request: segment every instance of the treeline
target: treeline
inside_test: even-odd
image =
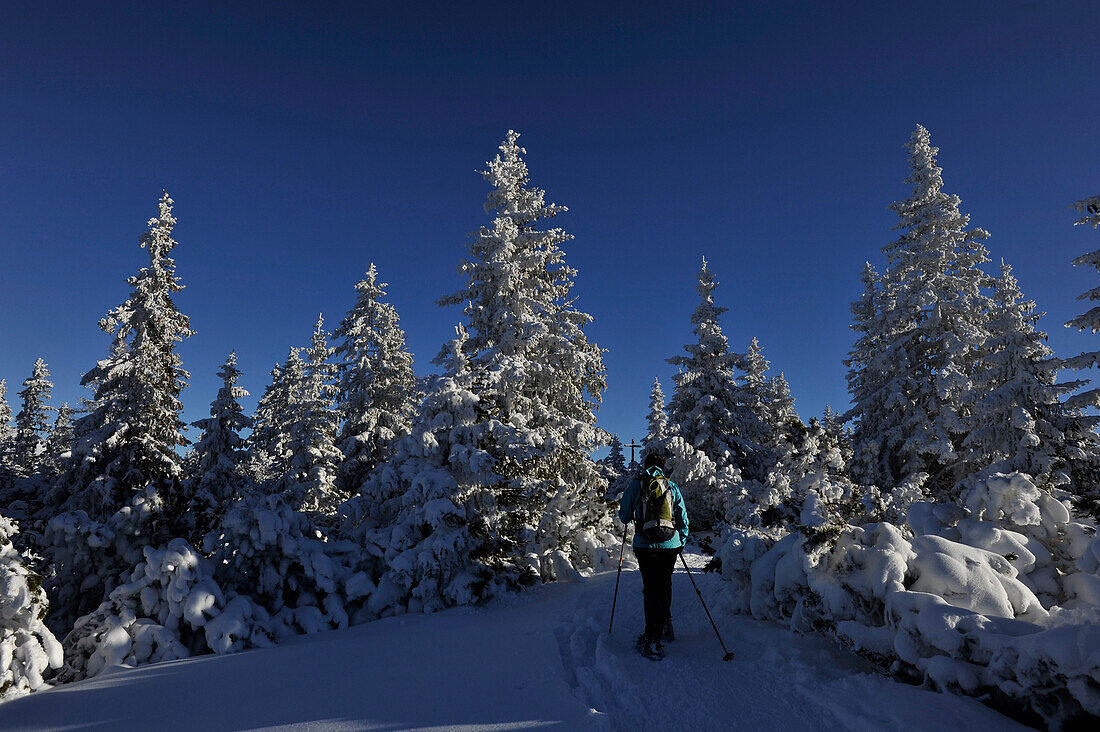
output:
[[[468,240],[464,288],[439,302],[462,307],[463,320],[433,362],[440,373],[418,381],[396,313],[373,266],[356,286],[355,302],[331,334],[320,318],[307,347],[289,349],[250,417],[240,406],[239,368],[232,353],[220,371],[223,384],[193,446],[184,441],[179,398],[188,377],[174,349],[192,331],[171,298],[181,288],[172,260],[173,203],[166,194],[142,241],[151,263],[129,279],[132,295],[99,323],[112,338],[109,354],[83,376],[94,395],[75,411],[64,406],[49,420],[49,371],[40,360],[20,393],[21,411],[1,413],[0,511],[22,522],[21,533],[5,518],[0,561],[26,592],[0,630],[22,649],[2,671],[13,693],[95,674],[114,662],[135,664],[271,644],[288,635],[472,602],[532,584],[572,577],[605,565],[624,534],[610,509],[637,467],[626,464],[621,440],[596,428],[595,413],[607,380],[601,350],[584,334],[591,316],[575,310],[562,246],[570,236],[545,222],[565,210],[532,186],[513,131],[485,172],[491,221]],[[704,258],[698,277],[699,304],[690,317],[696,339],[668,361],[677,368],[667,400],[659,379],[653,383],[644,449],[662,451],[704,542],[712,541],[733,609],[826,635],[896,675],[984,698],[1027,720],[1054,726],[1100,711],[1100,543],[1096,538],[1100,483],[1100,445],[1088,407],[1100,404],[1100,392],[1057,374],[1097,364],[1098,352],[1061,359],[1047,347],[1035,303],[1025,298],[1007,264],[988,272],[987,232],[971,224],[943,183],[928,131],[918,125],[909,142],[911,196],[896,204],[898,237],[883,248],[886,268],[864,267],[864,293],[852,304],[855,343],[847,359],[851,409],[803,421],[782,372],[774,375],[757,339],[734,351],[722,331],[717,278]],[[1100,196],[1077,202],[1081,224],[1100,225]],[[1097,308],[1069,322],[1070,327],[1100,330]],[[1100,250],[1073,262],[1100,267]],[[595,463],[592,452],[609,442],[610,455]]]
[[[193,331],[172,299],[183,287],[173,260],[174,203],[166,192],[141,242],[149,263],[127,280],[132,293],[98,323],[111,339],[108,355],[82,377],[93,394],[76,411],[64,404],[50,420],[50,371],[41,359],[25,383],[13,428],[6,400],[0,397],[0,511],[23,524],[21,533],[5,518],[3,559],[20,578],[23,614],[0,612],[0,632],[24,650],[1,658],[7,694],[37,688],[52,674],[62,682],[93,675],[112,663],[136,664],[274,643],[286,635],[340,627],[378,617],[481,601],[500,592],[585,572],[606,563],[615,534],[603,477],[590,455],[606,441],[594,413],[606,384],[602,350],[584,334],[591,317],[574,308],[573,277],[561,246],[572,237],[544,223],[564,211],[530,183],[517,134],[511,131],[483,174],[491,189],[485,206],[491,221],[472,236],[461,268],[466,284],[438,304],[461,306],[463,318],[434,361],[440,373],[418,381],[397,315],[373,264],[356,287],[354,303],[331,334],[320,318],[307,346],[292,349],[276,367],[252,417],[243,412],[237,358],[231,353],[219,373],[223,383],[193,445],[185,440],[180,397],[189,377],[175,349]]]
[[[731,351],[717,321],[724,309],[715,305],[715,280],[705,261],[699,275],[700,304],[691,318],[698,340],[669,362],[679,367],[667,405],[659,382],[654,385],[646,445],[668,454],[672,478],[682,487],[693,518],[721,530],[714,566],[730,581],[732,608],[831,637],[892,673],[939,688],[977,695],[1030,723],[1056,727],[1100,713],[1100,544],[1096,537],[1100,483],[1100,447],[1091,408],[1100,403],[1100,390],[1083,390],[1085,380],[1059,381],[1059,371],[1094,366],[1100,352],[1060,359],[1046,344],[1035,303],[1025,298],[1007,263],[990,273],[986,231],[971,226],[957,196],[946,193],[928,131],[918,125],[909,142],[911,196],[891,206],[898,213],[897,238],[884,247],[885,271],[865,265],[863,295],[851,305],[856,341],[846,360],[852,408],[842,416],[830,410],[805,424],[795,413],[785,381],[765,378],[765,363],[755,340],[745,355]],[[1100,225],[1100,196],[1075,203],[1083,224]],[[1069,321],[1069,327],[1100,331],[1100,307]],[[1074,260],[1074,264],[1100,265],[1100,250]],[[1100,300],[1100,287],[1081,297]]]

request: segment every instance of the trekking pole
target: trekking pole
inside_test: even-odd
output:
[[[708,609],[700,591],[694,580],[691,572],[681,551],[679,556],[684,566],[690,580],[701,602],[724,652],[723,661],[731,661],[734,657],[734,653],[727,650],[716,625]]]
[[[617,597],[617,593],[619,586],[619,582],[621,575],[626,538],[629,524],[624,524],[624,531],[623,538],[620,550],[620,557],[611,613],[609,625],[609,636],[611,635]]]

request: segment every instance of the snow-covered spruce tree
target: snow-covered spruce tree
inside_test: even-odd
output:
[[[150,230],[139,241],[149,252],[150,263],[127,281],[134,288],[128,300],[110,311],[99,326],[113,336],[110,354],[83,377],[82,383],[95,389],[91,411],[75,422],[71,467],[58,483],[68,495],[63,507],[69,511],[50,518],[46,531],[54,573],[47,581],[51,599],[51,627],[69,627],[76,618],[94,609],[141,557],[141,547],[162,542],[177,531],[183,518],[181,459],[175,449],[185,443],[179,396],[188,377],[174,348],[191,333],[188,318],[177,310],[171,296],[181,290],[170,253],[174,246],[172,200],[165,192],[159,203],[159,216],[149,221]]]
[[[647,452],[654,448],[652,446],[667,438],[669,429],[665,401],[665,397],[661,387],[659,378],[655,377],[650,400],[649,411],[647,415],[647,433],[643,440],[643,447]]]
[[[767,424],[772,435],[771,440],[791,439],[792,422],[800,422],[794,408],[794,400],[788,383],[782,371],[776,376],[768,380],[768,401],[765,412]]]
[[[6,399],[6,380],[0,378],[0,477],[11,472],[13,455],[12,444],[14,437],[14,429],[11,424],[12,418],[12,411]]]
[[[49,425],[48,412],[51,408],[48,405],[53,384],[49,379],[50,374],[44,360],[40,358],[34,362],[31,376],[23,382],[23,390],[19,392],[22,407],[15,418],[15,433],[13,445],[14,468],[16,473],[23,476],[31,476],[37,472],[44,457],[46,437]]]
[[[897,485],[910,475],[922,472],[929,474],[929,487],[936,496],[948,497],[958,477],[960,446],[967,429],[964,400],[972,385],[974,365],[988,336],[986,326],[990,303],[980,288],[989,284],[989,278],[978,266],[989,259],[982,241],[989,236],[983,229],[968,229],[969,217],[959,212],[959,197],[943,193],[942,169],[935,162],[938,149],[931,146],[929,132],[919,124],[909,140],[912,196],[890,206],[899,216],[900,238],[883,248],[889,262],[869,336],[879,349],[856,359],[872,378],[855,379],[859,392],[854,391],[852,415],[859,420],[855,447],[858,459],[867,454],[877,455],[880,477],[887,485]]]
[[[73,429],[72,418],[74,411],[66,401],[59,407],[54,421],[46,440],[43,467],[47,475],[54,478],[63,474],[67,468],[73,440]]]
[[[681,368],[673,377],[674,387],[668,410],[670,439],[661,448],[669,458],[670,475],[681,487],[694,523],[707,528],[722,519],[719,507],[725,503],[725,493],[733,488],[722,481],[714,481],[714,474],[730,469],[754,471],[763,468],[765,448],[756,441],[764,434],[763,426],[751,404],[746,403],[747,392],[736,383],[735,369],[740,357],[729,350],[728,342],[717,320],[727,309],[714,304],[713,291],[718,285],[704,258],[698,277],[701,302],[690,318],[698,341],[684,347],[688,355],[669,358],[668,363]],[[678,438],[683,444],[671,445],[672,438]],[[694,452],[706,458],[701,463]],[[698,465],[690,469],[685,461]]]
[[[337,471],[342,456],[335,443],[340,417],[335,408],[336,388],[333,383],[336,368],[330,361],[333,351],[327,344],[327,335],[323,326],[323,318],[319,317],[307,352],[307,360],[302,363],[301,387],[294,390],[293,385],[298,379],[298,365],[288,361],[288,384],[291,388],[291,406],[293,417],[290,424],[286,447],[290,455],[289,468],[282,482],[281,491],[291,505],[298,510],[314,516],[334,516],[342,497],[336,482]]]
[[[1070,482],[1069,466],[1065,458],[1064,435],[1058,424],[1068,416],[1060,400],[1079,383],[1057,384],[1056,375],[1059,363],[1046,343],[1046,334],[1036,328],[1042,313],[1036,311],[1034,301],[1025,300],[1009,265],[1002,263],[994,289],[988,329],[990,334],[975,370],[974,387],[966,400],[971,431],[961,445],[966,451],[963,459],[970,467],[967,473],[988,475],[1018,471],[1029,474],[1039,486],[1052,487]]]
[[[113,665],[123,664],[136,666],[208,653],[231,653],[249,646],[270,646],[271,642],[267,629],[269,615],[245,596],[228,597],[213,579],[213,563],[200,555],[183,538],[175,538],[162,549],[145,547],[142,560],[128,576],[95,611],[79,618],[74,628],[64,639],[65,667],[58,677],[65,681],[74,681],[95,676]]]
[[[299,381],[304,373],[298,349],[291,348],[284,363],[275,365],[271,372],[272,379],[258,402],[253,422],[253,430],[248,439],[247,448],[249,455],[248,470],[253,480],[259,484],[273,484],[281,480],[289,468],[290,453],[288,448],[289,432],[293,417],[291,405],[292,389],[300,389],[301,383],[289,384],[288,370],[294,362],[295,373]]]
[[[247,482],[243,466],[248,457],[244,441],[239,432],[252,426],[251,418],[244,414],[238,399],[248,396],[248,392],[237,384],[241,374],[237,366],[237,354],[232,351],[218,373],[224,382],[210,408],[210,417],[193,423],[203,433],[193,447],[195,471],[189,478],[189,505],[186,511],[190,541],[197,546],[225,512],[230,502],[243,496]]]
[[[377,270],[372,262],[364,278],[356,284],[357,300],[332,336],[340,341],[333,352],[338,364],[338,405],[343,421],[337,444],[344,455],[339,469],[339,483],[344,494],[356,494],[367,474],[391,455],[394,442],[408,432],[416,408],[417,386],[412,355],[408,350],[397,312],[392,305],[381,300],[388,285],[377,281]]]
[[[846,377],[853,407],[840,418],[845,421],[856,420],[851,439],[853,454],[850,466],[853,476],[862,483],[884,485],[886,479],[883,473],[877,425],[885,420],[885,400],[890,396],[883,388],[889,364],[881,358],[887,338],[885,314],[892,308],[881,275],[866,261],[861,277],[864,287],[863,295],[849,307],[854,318],[850,328],[859,334],[844,363],[849,369]]]
[[[1083,508],[1095,517],[1100,518],[1100,490],[1094,486],[1100,485],[1100,472],[1095,469],[1097,450],[1094,443],[1084,448],[1079,456],[1092,465],[1092,469],[1079,468],[1075,477],[1076,489]],[[1074,225],[1091,225],[1094,229],[1100,226],[1100,195],[1075,202],[1076,211],[1085,215],[1076,221]],[[1074,395],[1067,400],[1067,407],[1079,415],[1086,407],[1100,405],[1100,386]],[[1100,305],[1066,322],[1066,327],[1095,332],[1100,331]],[[1079,370],[1088,369],[1100,364],[1100,350],[1084,353],[1061,361],[1061,367]],[[1100,270],[1100,250],[1096,250],[1073,259],[1072,265],[1077,266],[1087,265]],[[1077,299],[1093,302],[1100,300],[1100,286],[1081,294]],[[1093,438],[1091,428],[1087,437]],[[1094,487],[1089,491],[1089,485]]]
[[[180,415],[182,407],[179,397],[188,377],[176,352],[176,344],[192,334],[188,318],[177,310],[171,296],[184,288],[176,277],[174,260],[169,256],[176,243],[171,234],[176,223],[172,210],[173,200],[165,192],[160,200],[158,217],[149,221],[149,231],[141,237],[140,245],[149,252],[149,265],[127,280],[133,288],[130,297],[100,321],[100,327],[114,337],[110,355],[85,374],[81,382],[95,389],[94,409],[75,424],[74,466],[67,478],[72,492],[70,507],[85,509],[94,520],[107,518],[148,487],[165,492],[181,477],[180,458],[175,448],[187,444]]]
[[[612,434],[609,444],[609,453],[602,462],[606,472],[606,476],[609,482],[614,482],[620,479],[626,472],[626,463],[623,450],[623,445],[621,440],[617,434]]]
[[[19,531],[14,521],[0,514],[0,700],[10,699],[43,688],[48,688],[43,676],[62,665],[62,647],[42,621],[48,611],[48,603],[40,577],[29,570],[12,542]]]
[[[501,476],[494,471],[494,458],[484,447],[508,427],[487,421],[466,353],[467,333],[461,324],[440,361],[445,373],[432,379],[409,432],[396,443],[394,456],[368,477],[363,493],[345,504],[345,534],[366,548],[364,573],[373,581],[364,594],[367,599],[353,615],[353,621],[404,612],[430,611],[485,599],[517,579],[519,569],[510,558],[510,549],[501,533],[502,519],[498,499]]]
[[[487,427],[493,427],[485,442],[501,480],[495,487],[503,520],[501,530],[509,545],[505,562],[538,565],[538,574],[544,581],[557,577],[564,561],[578,567],[590,566],[607,556],[602,544],[613,544],[612,521],[604,498],[606,486],[590,455],[601,440],[594,413],[607,383],[601,349],[589,341],[583,329],[592,317],[575,309],[571,291],[576,271],[566,265],[560,245],[572,237],[559,228],[537,229],[539,222],[564,212],[564,207],[546,203],[544,190],[528,186],[529,175],[515,132],[510,131],[483,175],[492,187],[484,208],[494,221],[478,230],[468,243],[469,258],[459,267],[467,282],[461,290],[440,300],[440,305],[464,305],[469,339],[465,345]]]
[[[765,359],[758,339],[753,337],[745,354],[734,354],[735,365],[743,371],[742,382],[739,386],[740,411],[747,430],[745,437],[754,444],[766,449],[760,453],[757,466],[745,466],[751,475],[755,467],[757,477],[760,470],[766,470],[774,460],[775,447],[782,439],[784,432],[783,422],[785,417],[783,404],[773,404],[774,400],[784,398],[777,391],[778,385],[766,375],[771,363]],[[793,412],[793,399],[788,406]],[[790,398],[789,388],[784,397]],[[768,454],[769,448],[773,454]]]

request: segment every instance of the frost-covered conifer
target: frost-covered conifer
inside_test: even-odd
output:
[[[765,417],[770,433],[770,442],[774,444],[782,440],[790,440],[792,436],[792,421],[799,421],[794,408],[794,399],[784,375],[781,371],[777,376],[771,378],[768,382],[768,399],[765,411]]]
[[[48,610],[48,602],[42,587],[42,579],[28,569],[12,541],[18,532],[16,523],[0,514],[0,701],[12,698],[46,687],[44,675],[62,665],[62,647],[42,622]]]
[[[887,338],[885,318],[890,306],[882,277],[867,261],[861,276],[865,292],[850,307],[854,319],[850,327],[859,334],[844,363],[850,368],[847,374],[848,389],[853,405],[843,420],[856,420],[852,438],[853,447],[852,472],[862,483],[883,485],[886,478],[881,466],[880,444],[877,426],[886,420],[884,403],[889,395],[882,387],[887,377],[889,364],[881,358]]]
[[[608,483],[608,496],[613,498],[621,494],[622,483],[627,473],[627,464],[624,456],[623,445],[618,435],[611,435],[609,443],[609,453],[597,464]]]
[[[23,383],[23,390],[19,392],[22,402],[22,407],[15,419],[15,433],[13,445],[14,465],[16,473],[28,477],[37,472],[44,457],[46,437],[49,425],[48,414],[49,408],[48,403],[53,386],[49,379],[50,373],[43,359],[39,358],[34,363],[32,373]]]
[[[292,420],[291,400],[292,394],[287,373],[294,361],[299,379],[304,372],[298,350],[292,348],[284,364],[276,364],[271,372],[272,379],[258,402],[253,422],[253,430],[248,440],[249,470],[253,479],[258,483],[267,483],[280,480],[288,470],[290,454],[288,448],[289,431]],[[295,384],[294,389],[301,385]]]
[[[12,443],[14,436],[14,429],[11,424],[12,418],[12,411],[6,399],[6,380],[0,378],[0,475],[11,470],[12,450]]]
[[[662,441],[668,436],[668,416],[666,411],[665,398],[661,387],[659,378],[655,377],[654,384],[651,391],[650,408],[647,418],[648,430],[643,442],[643,446],[648,452],[653,445]]]
[[[855,378],[852,415],[859,419],[856,438],[857,460],[865,460],[868,454],[877,457],[878,477],[891,486],[900,483],[906,476],[920,472],[929,473],[931,490],[943,496],[955,483],[960,444],[966,433],[963,401],[972,386],[973,369],[985,341],[989,301],[980,289],[990,281],[978,266],[989,259],[982,241],[989,236],[983,229],[968,229],[969,217],[959,212],[959,197],[943,193],[942,169],[936,163],[937,148],[931,146],[929,132],[919,124],[909,140],[912,196],[890,206],[899,216],[900,237],[884,248],[889,264],[869,327],[873,347],[858,356],[857,365],[871,362],[862,378]]]
[[[963,443],[970,472],[1007,473],[1018,471],[1030,474],[1039,485],[1056,485],[1069,481],[1068,471],[1058,476],[1051,473],[1065,469],[1063,435],[1057,425],[1063,413],[1061,398],[1077,384],[1058,385],[1056,378],[1058,364],[1046,342],[1046,334],[1036,328],[1042,313],[1035,311],[1035,303],[1025,299],[1009,266],[1002,263],[1000,276],[996,278],[989,323],[990,334],[975,372],[975,386],[968,400],[971,429]]]
[[[527,555],[535,555],[543,580],[555,577],[561,552],[579,567],[593,563],[591,536],[613,543],[611,517],[603,500],[605,485],[590,456],[601,437],[595,425],[595,410],[606,384],[601,348],[588,341],[584,329],[592,317],[575,309],[570,292],[576,272],[565,264],[561,244],[572,238],[560,228],[538,229],[537,224],[564,211],[564,207],[546,203],[544,190],[528,186],[528,171],[512,130],[483,175],[493,188],[484,207],[493,218],[491,226],[482,226],[469,242],[469,258],[460,266],[467,282],[461,290],[440,300],[440,305],[463,305],[470,337],[465,346],[484,421],[486,446],[496,461],[499,507],[504,513],[503,532],[509,543],[508,562],[528,562]]]
[[[768,446],[777,439],[776,430],[778,426],[777,419],[770,413],[772,400],[775,396],[773,385],[766,375],[771,363],[765,359],[758,339],[753,337],[745,354],[735,356],[735,363],[743,372],[739,392],[740,409],[750,418],[745,420],[750,429],[750,434],[745,436],[759,446]]]
[[[407,347],[395,307],[379,299],[385,296],[387,284],[377,282],[377,270],[372,262],[365,278],[356,284],[357,300],[332,336],[340,341],[333,352],[338,364],[338,408],[344,420],[337,443],[344,456],[340,466],[340,483],[345,493],[356,493],[367,474],[391,455],[394,441],[407,433],[416,407],[416,378],[413,371],[413,358]]]
[[[844,422],[842,414],[832,409],[830,405],[826,403],[820,422],[822,428],[832,441],[836,442],[840,451],[844,465],[849,469],[852,459],[851,432]]]
[[[294,388],[294,384],[299,378],[299,363],[288,362],[287,375],[290,389],[293,420],[290,425],[286,447],[290,455],[289,468],[282,485],[283,491],[291,505],[308,514],[334,515],[341,498],[336,482],[337,471],[342,455],[335,445],[339,416],[334,408],[336,389],[332,382],[336,368],[330,361],[333,350],[327,346],[327,335],[323,326],[323,318],[318,318],[307,354],[308,360],[300,363],[301,375],[299,388]]]
[[[45,445],[44,467],[47,473],[52,476],[59,476],[65,472],[71,451],[73,436],[72,416],[75,412],[66,401],[58,408],[56,417],[47,437]]]
[[[606,459],[606,464],[612,475],[616,478],[620,477],[624,474],[626,467],[626,463],[623,451],[623,445],[617,434],[611,436],[609,447],[609,453]]]
[[[719,471],[731,466],[737,470],[756,470],[762,468],[764,449],[758,441],[766,433],[755,408],[761,405],[748,402],[748,392],[737,384],[734,371],[742,357],[729,351],[727,339],[722,331],[717,318],[728,309],[714,304],[713,293],[718,284],[705,259],[698,275],[701,302],[690,318],[698,341],[684,346],[687,355],[668,359],[669,363],[681,368],[673,377],[674,387],[668,410],[670,434],[681,437],[687,446],[683,450],[674,451],[670,456],[674,461],[678,453],[700,451]],[[684,470],[670,464],[671,473],[682,475],[679,482],[690,510],[697,508],[694,514],[707,523],[701,503],[714,504],[712,499],[696,501],[691,496],[696,491],[693,482],[685,482]]]
[[[504,565],[507,554],[498,497],[501,478],[494,470],[495,458],[479,444],[487,432],[482,404],[474,388],[469,360],[465,352],[466,330],[459,325],[445,355],[439,359],[446,373],[432,380],[408,435],[397,441],[395,455],[367,479],[364,496],[349,502],[352,535],[367,547],[377,546],[382,555],[371,572],[377,580],[363,613],[369,617],[404,612],[430,611],[457,604],[467,604],[490,596],[499,588],[497,583],[517,579],[518,567]]]
[[[126,281],[134,288],[129,298],[100,321],[100,328],[114,335],[110,355],[85,374],[81,383],[95,388],[94,408],[74,425],[75,442],[73,467],[67,480],[72,492],[71,506],[88,510],[93,518],[104,519],[150,486],[165,491],[181,478],[181,460],[175,448],[186,444],[179,397],[188,377],[175,350],[177,344],[192,334],[187,317],[178,311],[171,297],[183,288],[175,274],[175,261],[169,256],[176,243],[171,234],[177,221],[172,214],[172,200],[166,192],[159,201],[159,215],[148,222],[150,230],[140,238],[141,247],[148,249],[150,264]]]
[[[1091,225],[1095,228],[1100,225],[1100,195],[1074,203],[1077,212],[1087,214],[1077,221],[1075,225]],[[1100,304],[1066,322],[1065,327],[1094,332],[1100,331]],[[1093,351],[1061,361],[1064,367],[1074,369],[1088,369],[1100,363],[1100,351]],[[1073,266],[1089,266],[1100,270],[1100,249],[1075,258],[1072,262]],[[1078,395],[1076,399],[1078,404],[1100,404],[1100,387]],[[1078,296],[1077,299],[1092,302],[1100,300],[1100,287],[1095,287]]]
[[[1084,508],[1094,516],[1100,517],[1100,479],[1100,471],[1096,469],[1097,452],[1091,427],[1094,422],[1090,422],[1088,432],[1083,433],[1072,426],[1065,430],[1076,437],[1078,441],[1087,441],[1082,451],[1090,467],[1078,467],[1074,482],[1079,496],[1083,498]],[[1067,400],[1067,408],[1071,417],[1079,417],[1086,407],[1100,405],[1100,388],[1094,388],[1074,395]],[[1076,202],[1074,206],[1079,213],[1085,214],[1074,225],[1090,225],[1094,228],[1100,226],[1100,195]],[[1100,330],[1100,305],[1066,322],[1065,326],[1095,333]],[[1077,356],[1061,360],[1060,365],[1065,368],[1081,370],[1090,368],[1100,363],[1100,351],[1085,352]],[[1087,265],[1100,270],[1100,249],[1075,258],[1072,262],[1073,266]],[[1100,299],[1100,286],[1081,294],[1077,299],[1093,302]],[[1091,484],[1092,490],[1086,489],[1086,484]]]
[[[252,420],[244,413],[238,399],[248,396],[248,392],[237,384],[241,374],[237,366],[237,353],[231,352],[218,374],[224,382],[210,408],[210,417],[192,423],[203,432],[193,449],[195,468],[188,491],[190,502],[187,511],[192,541],[197,541],[209,531],[225,511],[231,501],[242,497],[246,480],[242,467],[248,455],[239,432],[252,426]]]

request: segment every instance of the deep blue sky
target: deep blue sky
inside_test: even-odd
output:
[[[641,437],[654,375],[671,391],[669,358],[693,339],[688,319],[697,302],[695,275],[704,254],[717,274],[724,330],[738,351],[757,335],[775,369],[785,372],[804,418],[848,404],[842,359],[852,343],[848,305],[860,294],[860,266],[894,237],[889,202],[908,196],[905,142],[918,121],[931,130],[947,185],[976,225],[991,231],[990,253],[1013,264],[1024,291],[1050,314],[1042,322],[1061,356],[1100,347],[1100,337],[1068,332],[1060,324],[1083,309],[1075,295],[1096,284],[1095,272],[1072,269],[1072,257],[1100,246],[1100,233],[1072,226],[1071,202],[1100,191],[1100,51],[1095,4],[1000,1],[975,3],[763,3],[673,8],[634,2],[596,10],[587,3],[427,4],[234,3],[208,10],[195,3],[8,3],[0,29],[0,377],[7,378],[11,404],[36,357],[46,358],[55,378],[55,403],[80,397],[79,376],[105,355],[109,340],[95,322],[129,293],[124,280],[147,261],[137,243],[164,187],[176,199],[178,273],[187,288],[176,300],[198,333],[180,348],[193,385],[184,394],[187,421],[202,418],[217,389],[216,367],[236,348],[253,407],[273,364],[307,339],[319,311],[333,328],[353,301],[353,285],[373,260],[386,282],[422,374],[462,315],[433,301],[459,288],[465,236],[484,222],[485,183],[477,174],[510,127],[521,131],[533,182],[571,210],[557,221],[577,238],[564,247],[577,276],[578,307],[596,317],[589,336],[607,350],[608,385],[599,423],[627,440]]]

